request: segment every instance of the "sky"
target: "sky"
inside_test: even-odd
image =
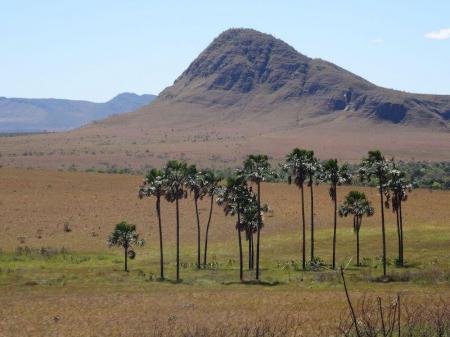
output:
[[[206,1],[153,1],[39,0],[0,0],[0,96],[9,97],[69,98],[103,102],[122,92],[129,92],[157,94],[174,81],[215,37],[228,28],[245,27],[271,34],[283,40],[305,55],[330,61],[378,85],[405,91],[440,94],[450,94],[450,0],[393,0],[252,1],[248,0]]]

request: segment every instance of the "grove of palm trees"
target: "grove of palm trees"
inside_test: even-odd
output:
[[[398,240],[398,254],[395,259],[396,266],[404,266],[403,214],[401,206],[407,199],[407,192],[412,190],[413,183],[406,180],[404,173],[398,169],[394,160],[386,160],[379,150],[369,151],[367,158],[362,159],[359,171],[359,177],[352,176],[346,163],[341,164],[335,159],[320,161],[314,155],[314,151],[296,148],[286,156],[285,163],[280,165],[281,178],[271,166],[268,156],[260,154],[247,156],[242,167],[235,170],[234,174],[226,178],[207,169],[202,170],[183,161],[170,160],[164,168],[150,170],[139,188],[138,196],[155,198],[158,228],[160,264],[160,280],[165,280],[164,265],[164,227],[173,225],[173,219],[161,219],[161,197],[175,204],[176,248],[176,281],[181,281],[180,268],[181,241],[180,228],[183,224],[180,215],[179,202],[193,202],[196,227],[196,258],[195,265],[197,269],[208,268],[207,254],[209,226],[214,226],[212,210],[215,203],[224,210],[224,215],[234,216],[239,248],[239,279],[243,282],[244,256],[248,256],[248,270],[256,269],[254,276],[257,282],[261,280],[261,247],[264,243],[264,218],[266,213],[275,211],[265,202],[261,183],[265,181],[295,182],[300,190],[299,221],[299,258],[303,270],[313,270],[318,267],[336,269],[338,215],[342,217],[353,216],[353,228],[356,235],[356,266],[361,266],[360,255],[360,234],[363,216],[372,216],[376,211],[381,213],[380,235],[382,244],[380,248],[383,277],[387,275],[386,225],[384,214],[385,208],[391,207],[396,215],[396,224]],[[332,202],[333,218],[328,220],[333,230],[331,261],[324,261],[315,255],[314,220],[314,186],[321,183],[329,185],[329,195]],[[380,209],[374,208],[363,192],[357,191],[358,183],[370,182],[377,185],[380,199]],[[310,205],[310,248],[309,265],[306,256],[307,246],[306,237],[307,221],[305,215],[305,185],[309,187]],[[198,201],[206,197],[210,199],[209,214],[207,224],[201,223]],[[338,192],[339,186],[353,184],[355,189],[341,197]],[[248,242],[247,254],[244,254],[243,236]],[[203,244],[201,232],[205,232]],[[127,266],[125,257],[125,271]]]

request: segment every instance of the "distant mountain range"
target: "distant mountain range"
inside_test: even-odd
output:
[[[110,116],[127,112],[133,111],[150,103],[156,96],[147,94],[139,95],[132,93],[123,93],[116,96],[112,99],[104,103],[96,103],[88,101],[61,99],[40,99],[18,98],[10,98],[0,97],[0,132],[28,132],[51,131],[59,131],[71,129],[79,127],[93,121],[103,119]]]
[[[230,29],[219,35],[189,66],[173,83],[159,94],[155,101],[133,112],[117,115],[68,132],[4,138],[0,143],[0,165],[35,166],[51,168],[78,167],[126,167],[139,168],[162,165],[169,159],[184,159],[203,166],[221,168],[239,165],[248,153],[266,153],[276,161],[284,160],[286,154],[295,147],[313,149],[319,158],[335,158],[347,161],[358,161],[371,149],[380,149],[388,156],[394,156],[398,159],[440,161],[449,159],[450,147],[450,95],[414,94],[380,87],[330,62],[305,56],[280,39],[251,29]]]

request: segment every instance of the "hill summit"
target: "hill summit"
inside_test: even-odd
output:
[[[447,160],[450,152],[450,96],[415,94],[381,88],[354,74],[326,61],[305,56],[286,43],[270,35],[250,29],[230,29],[219,35],[189,66],[183,73],[150,104],[132,112],[114,116],[72,131],[38,136],[4,137],[0,143],[0,165],[55,167],[144,168],[163,165],[168,159],[184,159],[203,166],[219,168],[239,165],[248,153],[266,153],[276,160],[282,160],[293,147],[312,148],[320,159],[335,158],[348,161],[358,161],[371,149],[377,148],[398,159],[413,160]],[[119,96],[114,102],[120,106],[126,98]]]

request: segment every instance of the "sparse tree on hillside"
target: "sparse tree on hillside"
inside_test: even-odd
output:
[[[165,173],[167,180],[167,190],[165,194],[166,200],[170,202],[175,202],[176,208],[176,280],[179,281],[180,279],[180,244],[180,232],[179,209],[179,200],[187,197],[187,193],[184,189],[187,178],[194,169],[194,166],[189,166],[185,161],[170,160],[166,165],[165,169]]]
[[[337,159],[330,159],[324,163],[322,173],[320,177],[321,181],[326,182],[330,184],[329,193],[330,197],[334,204],[333,233],[333,243],[332,264],[332,268],[335,269],[336,265],[336,247],[337,225],[337,186],[345,184],[349,184],[351,181],[351,176],[348,169],[348,166],[345,164],[339,167]]]
[[[368,157],[363,159],[361,163],[359,172],[361,181],[370,181],[373,177],[377,180],[380,197],[381,222],[382,232],[382,248],[383,270],[383,275],[386,276],[387,257],[386,248],[385,220],[384,213],[384,187],[387,181],[387,176],[390,169],[389,164],[379,150],[368,151]]]
[[[392,203],[392,209],[396,216],[398,243],[398,255],[397,264],[400,266],[404,266],[404,248],[403,225],[403,220],[402,203],[407,201],[408,193],[412,191],[413,185],[405,178],[405,173],[396,168],[395,162],[392,162],[392,169],[388,172],[386,185],[385,186],[385,193],[386,199],[385,206],[389,208]]]
[[[144,245],[144,239],[139,240],[139,235],[136,231],[136,226],[123,221],[115,226],[114,230],[109,236],[107,240],[108,247],[114,247],[112,246],[121,247],[124,249],[124,270],[128,272],[128,257],[134,258],[135,254],[134,250],[129,250],[133,245],[140,246]]]
[[[291,184],[293,176],[295,184],[300,188],[301,194],[301,209],[302,231],[302,266],[304,271],[306,268],[306,223],[305,218],[304,195],[304,185],[308,176],[309,162],[310,164],[313,157],[313,153],[312,151],[296,148],[287,155],[285,164],[283,166],[284,170],[289,173],[288,179],[288,183]]]
[[[239,171],[239,174],[243,175],[252,182],[256,183],[257,187],[258,220],[257,236],[256,251],[256,279],[259,280],[260,272],[260,234],[262,225],[261,212],[261,183],[271,177],[275,177],[275,173],[271,169],[270,164],[268,160],[268,156],[260,154],[258,155],[249,155],[245,161],[243,169]]]
[[[147,174],[144,180],[143,184],[139,189],[139,198],[155,196],[156,200],[156,209],[158,221],[159,236],[160,254],[160,278],[164,280],[164,268],[163,245],[162,225],[161,216],[161,198],[164,197],[167,186],[167,180],[165,174],[165,172],[158,169],[151,169]]]
[[[220,188],[220,183],[223,179],[223,176],[219,174],[215,174],[212,170],[204,170],[203,173],[206,192],[206,195],[210,197],[210,206],[208,220],[206,226],[205,240],[204,249],[203,263],[206,267],[207,263],[208,240],[209,232],[212,216],[214,202],[214,198],[217,194]]]
[[[364,193],[356,191],[350,191],[345,198],[343,204],[339,208],[339,215],[344,218],[350,214],[353,215],[353,227],[356,234],[357,240],[357,266],[360,266],[360,237],[359,235],[363,216],[371,217],[374,213],[374,209],[371,205],[370,201],[366,197]]]

